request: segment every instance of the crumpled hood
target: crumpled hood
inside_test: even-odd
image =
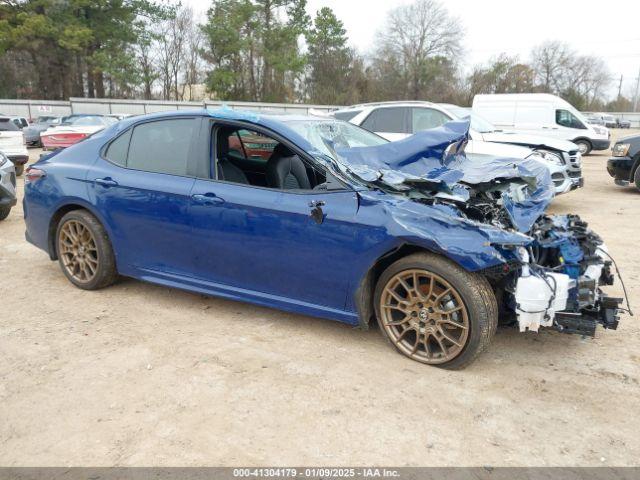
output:
[[[520,232],[527,233],[536,221],[546,210],[554,195],[553,185],[549,170],[544,164],[535,160],[500,158],[485,156],[467,157],[463,151],[469,136],[469,121],[453,121],[438,128],[418,133],[404,140],[371,147],[360,147],[336,150],[340,161],[355,175],[367,182],[410,194],[417,192],[452,201],[465,202],[479,192],[486,193],[506,210],[515,228]]]

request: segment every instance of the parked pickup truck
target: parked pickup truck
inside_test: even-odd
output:
[[[612,150],[612,158],[608,159],[607,169],[609,173],[614,179],[617,185],[626,186],[633,182],[637,188],[640,189],[640,135],[634,135],[619,139],[615,144]]]

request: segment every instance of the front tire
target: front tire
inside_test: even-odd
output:
[[[97,290],[108,286],[114,283],[118,277],[115,261],[115,257],[107,233],[102,225],[92,214],[85,210],[75,210],[64,215],[57,228],[56,235],[56,246],[59,263],[65,275],[76,287],[87,290]]]
[[[6,219],[10,213],[12,207],[4,206],[2,207],[0,207],[0,221],[2,221]]]
[[[593,148],[592,143],[587,140],[583,139],[579,139],[573,142],[578,146],[579,150],[582,155],[589,155],[591,152]]]
[[[428,253],[418,253],[400,259],[385,270],[378,281],[374,298],[378,324],[383,334],[403,355],[422,363],[450,369],[461,369],[472,363],[479,354],[487,348],[496,330],[498,321],[498,309],[495,295],[487,280],[483,276],[466,271],[454,263],[440,256]]]
[[[634,182],[637,189],[640,190],[640,166],[636,169],[634,177]]]

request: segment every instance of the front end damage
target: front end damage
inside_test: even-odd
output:
[[[450,122],[441,128],[418,134],[405,140],[379,146],[334,150],[338,167],[345,174],[384,194],[395,224],[392,228],[400,229],[409,243],[424,240],[423,245],[441,252],[469,269],[484,274],[492,285],[500,305],[500,323],[517,325],[521,331],[538,331],[542,326],[566,333],[594,336],[598,323],[607,329],[617,329],[620,311],[632,312],[621,307],[624,299],[607,296],[601,288],[613,284],[615,263],[601,238],[576,215],[547,216],[546,211],[554,196],[551,176],[546,166],[535,161],[466,156],[464,150],[468,137],[468,122]],[[484,261],[488,266],[480,268]]]
[[[538,331],[540,327],[550,327],[566,333],[594,336],[598,323],[607,329],[617,329],[623,298],[608,297],[601,288],[614,284],[613,263],[601,238],[589,229],[586,223],[576,215],[550,216],[545,215],[536,222],[530,232],[533,241],[527,246],[517,248],[521,262],[518,268],[508,274],[491,278],[494,288],[502,293],[503,303],[502,323],[516,322],[521,332]]]

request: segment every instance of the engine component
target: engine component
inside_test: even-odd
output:
[[[573,283],[568,275],[559,273],[532,270],[525,264],[522,274],[518,279],[515,294],[516,310],[520,331],[524,332],[528,330],[537,332],[540,327],[549,327],[553,325],[556,313],[566,309],[570,289]]]

